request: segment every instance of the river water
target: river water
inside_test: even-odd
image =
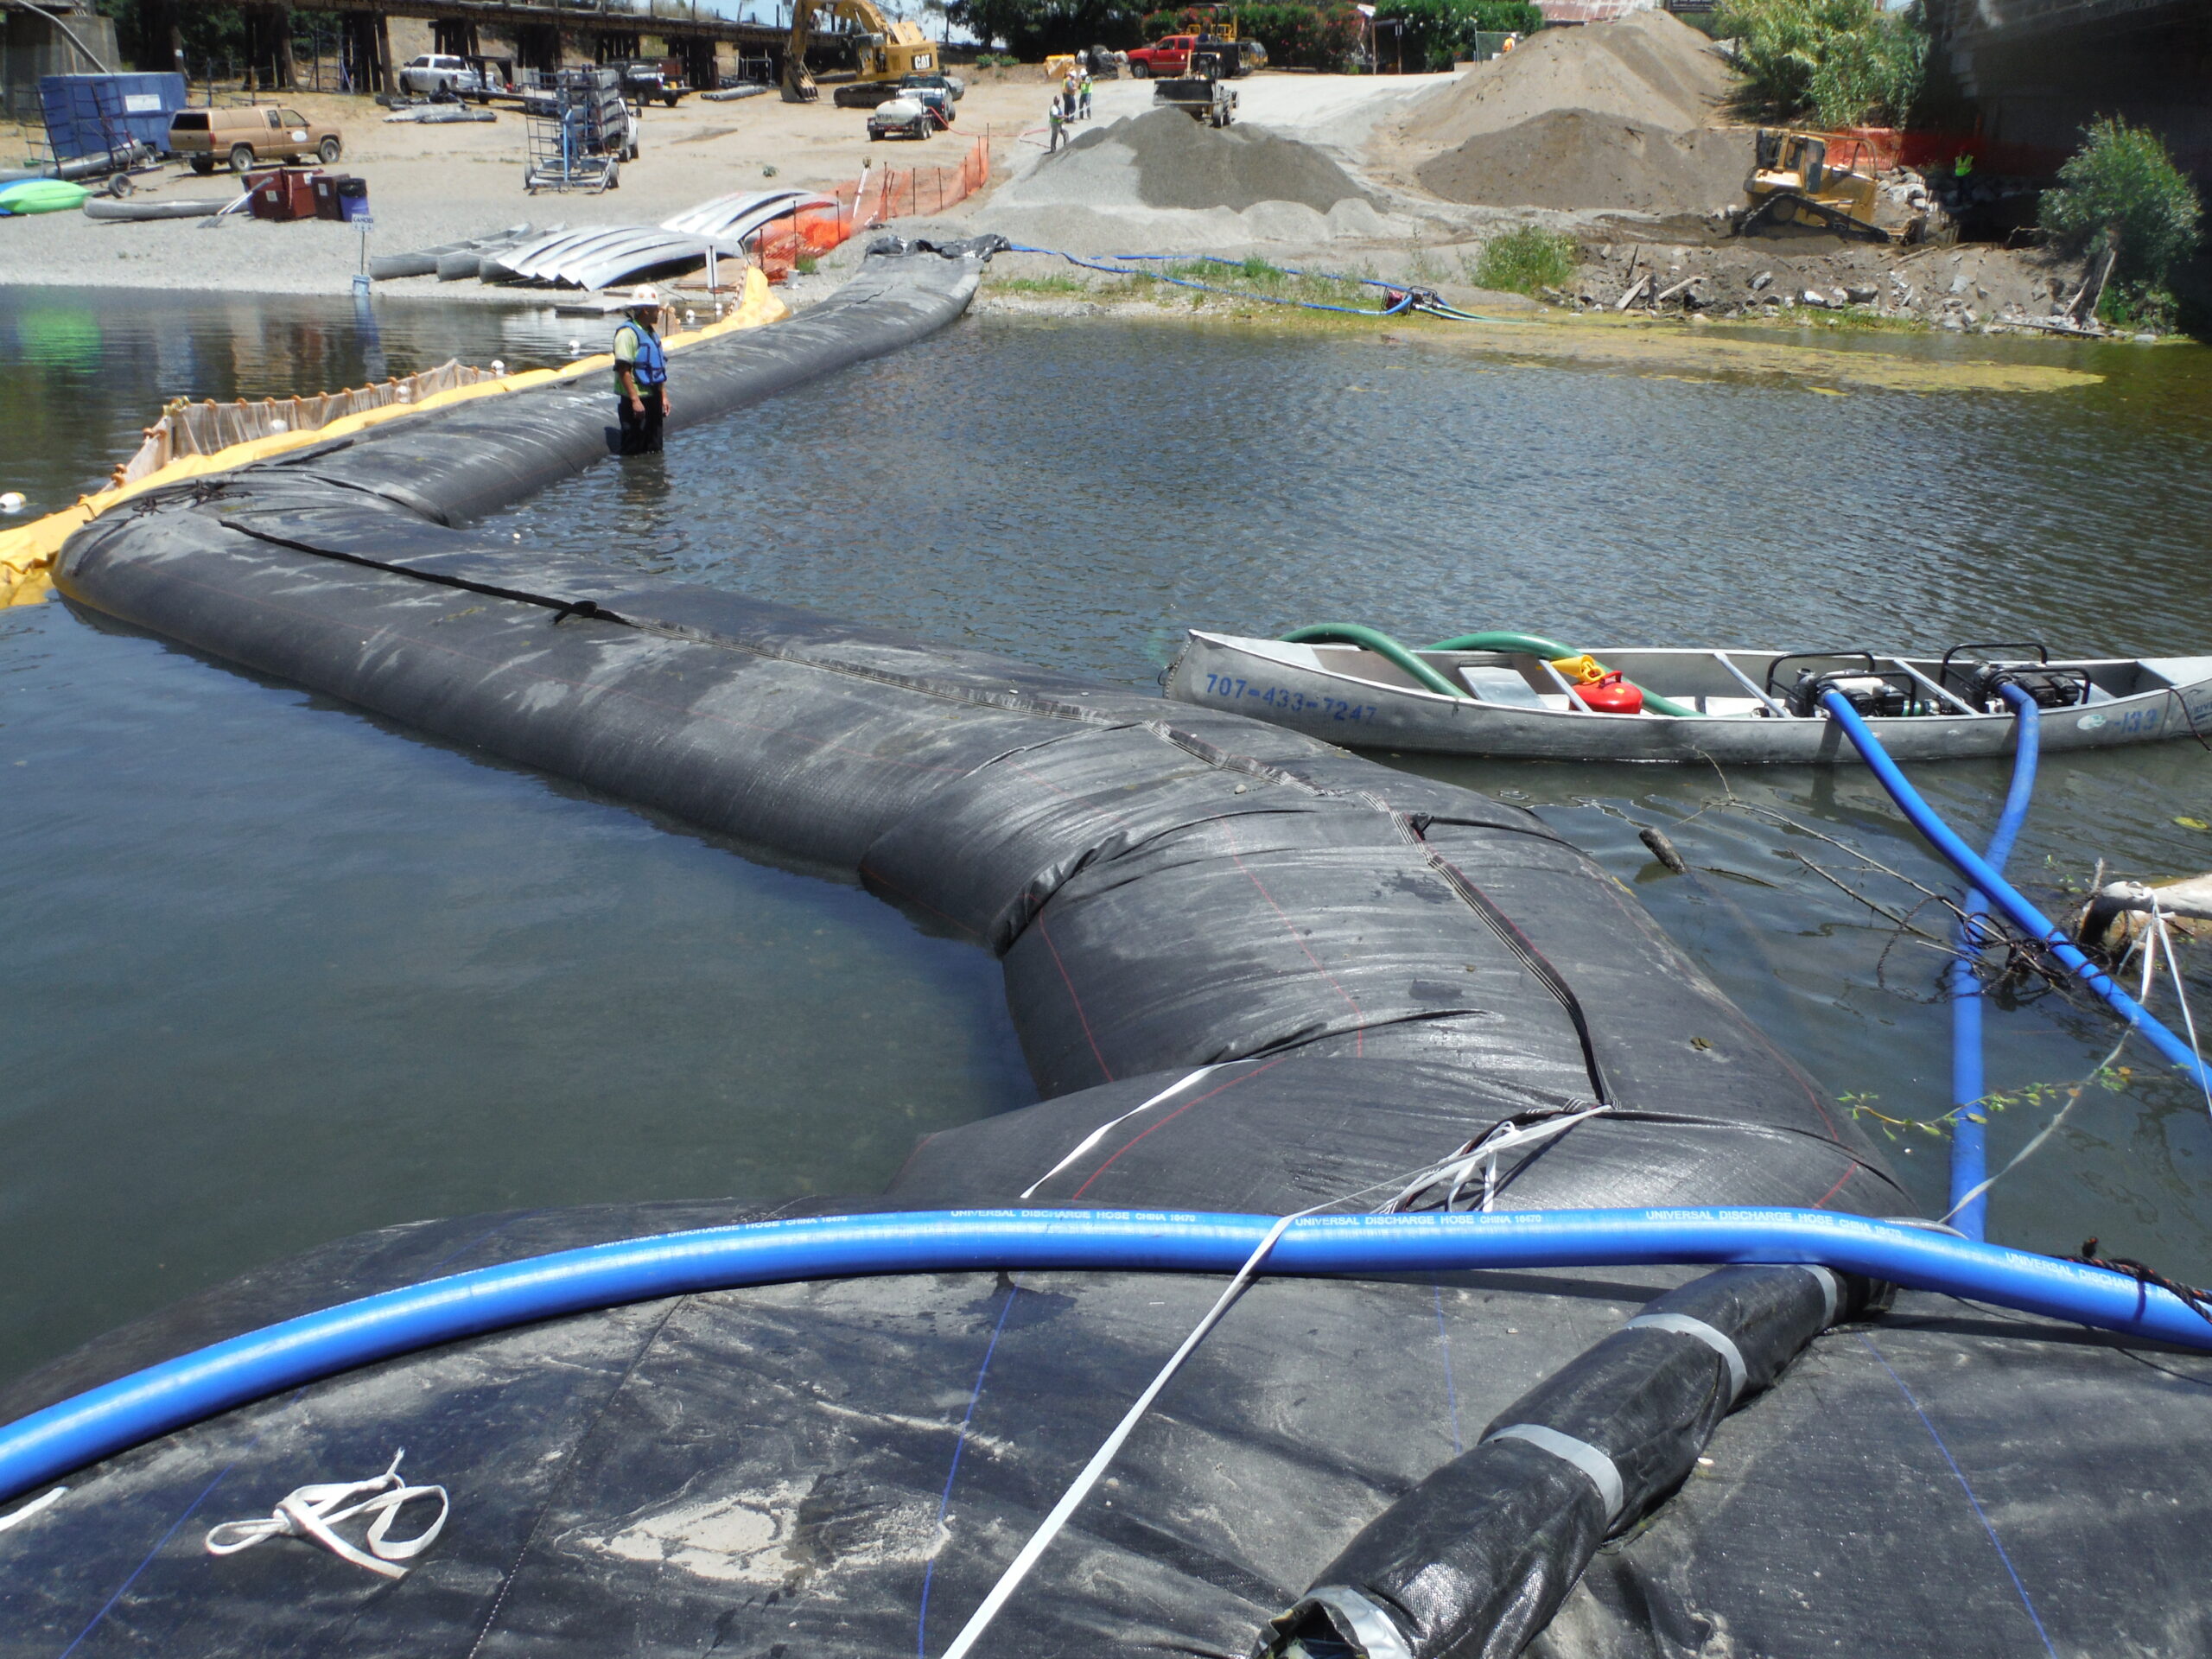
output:
[[[845,887],[760,864],[710,838],[46,605],[0,616],[0,1376],[178,1295],[333,1236],[426,1215],[642,1198],[874,1189],[920,1134],[1031,1099],[992,963]],[[2212,351],[1981,340],[1862,342],[1918,360],[2060,365],[2105,377],[2062,391],[1815,391],[1794,376],[1688,377],[1439,352],[1349,333],[979,316],[926,345],[673,440],[664,459],[595,468],[500,518],[528,539],[1141,685],[1153,682],[1186,626],[1262,634],[1313,620],[1365,620],[1416,641],[1486,626],[1607,644],[1942,646],[1964,639],[2045,636],[2062,652],[2190,653],[2212,639]],[[1736,772],[1400,760],[1533,807],[1626,880],[1694,958],[1822,1083],[1871,1114],[1924,1121],[1947,1109],[1948,1039],[1937,950],[1894,922],[1948,883],[1867,776],[1854,771]],[[443,361],[557,362],[606,329],[537,308],[0,291],[0,483],[47,510],[98,482],[165,398],[319,391]],[[2137,1048],[1991,1198],[1992,1237],[2069,1251],[2088,1234],[2184,1276],[2212,1277],[2212,1113]],[[2012,870],[2052,906],[2095,867],[2157,878],[2212,868],[2212,754],[2172,744],[2050,761]],[[2105,1017],[2048,995],[1991,1008],[1992,1166],[2025,1145],[2113,1040]],[[1919,769],[1939,810],[1984,830],[2005,784],[2001,766]],[[1908,1127],[1892,1150],[1931,1215],[1942,1211],[1944,1142]],[[1669,876],[1637,836],[1662,826],[1696,869]]]

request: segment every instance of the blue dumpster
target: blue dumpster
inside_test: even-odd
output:
[[[185,77],[175,73],[47,75],[39,81],[42,115],[55,160],[67,161],[140,141],[160,151],[167,150],[170,117],[188,102]]]

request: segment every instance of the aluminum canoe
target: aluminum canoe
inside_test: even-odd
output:
[[[1192,630],[1164,680],[1169,697],[1256,717],[1349,747],[1501,758],[1812,765],[1859,762],[1858,752],[1825,714],[1792,715],[1783,693],[1764,684],[1770,664],[1793,654],[1778,650],[1599,649],[1589,653],[1637,684],[1702,712],[1696,717],[1597,713],[1583,708],[1542,658],[1491,652],[1415,652],[1452,683],[1471,688],[1465,699],[1429,690],[1386,658],[1358,646],[1287,643]],[[2101,748],[2200,734],[2212,741],[2212,657],[2079,659],[2030,665],[2079,673],[2088,686],[2084,701],[2043,712],[2041,745],[2050,751]],[[1875,655],[1876,672],[1916,690],[1927,712],[1867,721],[1898,760],[1962,759],[2009,753],[2017,721],[2000,704],[1991,713],[1966,702],[1957,672],[1944,676],[1941,658]]]

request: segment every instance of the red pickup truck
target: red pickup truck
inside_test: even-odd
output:
[[[1133,49],[1127,54],[1131,76],[1135,79],[1181,77],[1186,73],[1190,53],[1198,38],[1192,35],[1177,35],[1162,38],[1151,45]]]
[[[1190,60],[1193,50],[1214,53],[1222,73],[1228,78],[1238,78],[1267,63],[1265,49],[1256,40],[1226,40],[1210,35],[1177,35],[1165,37],[1149,46],[1134,49],[1126,54],[1132,78],[1181,78],[1190,74]]]

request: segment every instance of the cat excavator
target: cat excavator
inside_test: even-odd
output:
[[[791,31],[785,47],[781,95],[786,103],[817,102],[820,90],[806,63],[807,49],[813,37],[817,14],[849,26],[858,73],[854,81],[838,86],[833,99],[839,107],[871,108],[894,95],[906,74],[938,71],[939,50],[914,21],[888,18],[871,0],[795,0]]]

